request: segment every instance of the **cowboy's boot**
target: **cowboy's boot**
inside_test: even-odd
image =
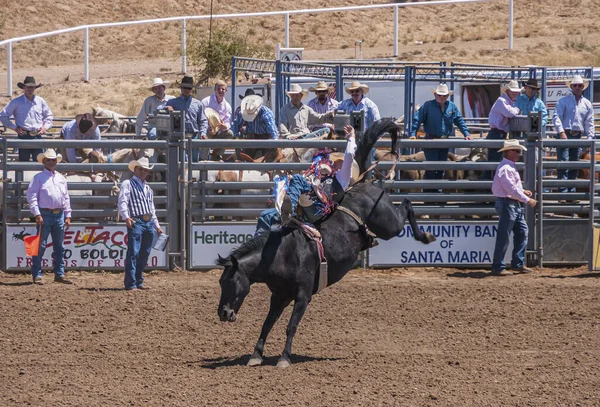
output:
[[[280,213],[282,222],[282,226],[286,226],[290,219],[293,211],[293,207],[292,202],[290,197],[286,194],[283,200]]]

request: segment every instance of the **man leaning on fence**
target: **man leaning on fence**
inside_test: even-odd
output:
[[[143,103],[136,120],[136,136],[141,138],[144,124],[148,116],[154,113],[155,110],[160,106],[165,104],[169,100],[173,99],[175,97],[166,94],[166,86],[170,83],[161,79],[163,78],[152,78],[152,85],[150,89],[153,93],[153,95],[146,98]],[[156,128],[150,126],[146,137],[150,140],[155,140],[157,136]]]
[[[42,97],[35,95],[36,89],[44,85],[37,84],[34,77],[28,76],[24,81],[17,84],[18,88],[23,89],[23,95],[12,100],[0,113],[0,122],[7,128],[14,130],[18,134],[18,139],[27,140],[31,140],[40,139],[52,127],[53,121],[53,115],[47,103]],[[19,148],[18,156],[20,161],[34,161],[38,155],[44,151],[40,148]],[[14,115],[14,124],[9,118]]]
[[[509,124],[509,119],[519,114],[520,110],[515,105],[515,99],[519,96],[521,89],[516,80],[512,80],[502,87],[502,94],[495,102],[490,111],[488,120],[490,128],[486,140],[496,140],[507,139],[510,131]],[[488,162],[497,162],[501,160],[502,156],[497,148],[488,148]]]
[[[242,137],[248,139],[266,139],[279,140],[279,134],[274,115],[271,109],[264,105],[264,99],[258,95],[248,95],[242,100],[240,112],[242,114],[237,115],[232,126],[234,137]],[[268,151],[260,149],[245,149],[243,152],[255,159],[264,155]]]
[[[583,78],[579,75],[575,75],[567,84],[571,90],[571,94],[565,96],[558,100],[553,116],[553,123],[559,139],[579,140],[583,137],[590,139],[594,139],[595,135],[594,128],[594,111],[591,102],[583,96],[583,91],[589,86],[589,80]],[[578,161],[581,151],[581,147],[557,148],[557,156],[559,161]],[[561,180],[576,180],[578,169],[557,169],[557,178]],[[559,192],[576,192],[574,187],[561,186]],[[577,202],[573,200],[569,202]]]
[[[309,131],[309,126],[317,124],[322,124],[333,118],[334,112],[332,111],[322,114],[317,113],[310,107],[302,103],[302,99],[309,93],[298,84],[292,84],[290,88],[286,93],[291,101],[282,107],[279,128],[281,136],[288,139],[299,139],[321,138],[328,135],[330,131],[329,127],[324,127],[313,132]]]
[[[88,113],[76,115],[75,119],[64,124],[61,131],[61,135],[64,140],[101,140],[101,133],[98,127],[98,123],[93,115]],[[72,163],[78,163],[78,155],[81,160],[86,160],[85,153],[87,149],[66,148],[67,162]],[[101,152],[101,148],[97,148],[96,151]]]
[[[520,145],[518,140],[507,140],[499,151],[504,157],[497,167],[492,186],[492,192],[496,198],[495,210],[499,215],[499,220],[492,265],[491,274],[498,276],[528,273],[532,271],[525,265],[525,257],[528,238],[528,228],[524,217],[523,202],[533,208],[538,202],[532,198],[532,192],[523,189],[521,179],[515,165],[519,159],[521,152],[528,149]],[[511,231],[514,235],[513,240],[514,245],[512,254],[511,267],[512,273],[506,271],[506,265],[504,258],[509,245]]]
[[[64,232],[69,228],[71,221],[71,209],[66,178],[55,170],[57,164],[62,160],[62,156],[51,149],[37,155],[37,161],[43,164],[44,170],[35,175],[27,190],[27,198],[30,209],[35,218],[40,237],[40,243],[38,255],[33,257],[31,271],[34,284],[43,285],[42,274],[42,260],[46,249],[48,237],[52,236],[53,254],[52,252],[54,279],[55,283],[72,284],[70,280],[65,279],[64,260]]]

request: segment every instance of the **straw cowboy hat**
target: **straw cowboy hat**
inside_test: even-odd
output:
[[[541,86],[538,85],[538,83],[537,79],[533,78],[529,78],[527,82],[522,82],[522,86],[525,87],[529,87],[533,88],[537,90],[541,89]]]
[[[285,91],[289,98],[291,94],[302,94],[302,97],[305,97],[308,93],[308,91],[307,90],[302,88],[299,84],[292,84],[289,91]]]
[[[57,154],[55,150],[53,149],[48,149],[43,153],[41,153],[37,155],[37,160],[38,162],[43,164],[43,160],[46,159],[56,159],[59,164],[62,160],[62,156],[61,154]]]
[[[168,81],[163,81],[162,78],[153,78],[152,81],[152,85],[149,90],[153,90],[155,87],[160,86],[166,86],[171,83]]]
[[[326,91],[330,92],[334,90],[333,86],[328,86],[325,81],[319,81],[316,85],[315,87],[309,87],[309,91],[312,92],[316,93],[318,91]]]
[[[575,76],[571,79],[566,81],[567,86],[571,89],[571,85],[576,84],[583,84],[583,89],[585,90],[589,85],[589,79],[585,78],[585,79],[580,75],[573,75]]]
[[[139,167],[150,170],[155,166],[151,166],[149,165],[149,161],[147,157],[143,157],[138,160],[134,160],[129,163],[128,166],[130,170],[130,171],[134,172],[135,168]]]
[[[345,89],[346,93],[350,94],[350,91],[353,90],[360,88],[362,88],[364,94],[368,93],[369,89],[369,86],[364,84],[362,84],[358,81],[352,81],[349,87],[345,87]]]
[[[435,89],[431,87],[431,92],[438,95],[443,96],[447,95],[449,96],[453,94],[454,93],[453,91],[449,91],[447,84],[443,83],[440,83]]]
[[[261,96],[262,98],[262,94],[257,93],[251,88],[246,89],[246,90],[244,95],[238,95],[240,99],[243,99],[248,96],[253,95]]]
[[[506,151],[510,150],[514,150],[527,151],[526,147],[520,145],[519,141],[515,139],[509,139],[504,142],[503,148],[499,149],[498,152]]]
[[[214,109],[208,107],[204,109],[205,116],[207,117],[209,124],[213,130],[217,128],[221,123],[222,125],[222,121],[219,115]]]
[[[259,111],[263,104],[263,98],[257,95],[251,95],[244,98],[241,103],[241,108],[242,116],[243,120],[247,122],[251,122],[255,119],[259,112]]]
[[[502,92],[504,93],[508,91],[517,92],[521,92],[521,88],[516,80],[512,80],[505,84],[504,84],[502,88]]]
[[[35,87],[36,89],[44,85],[42,84],[36,84],[35,78],[32,76],[28,76],[23,80],[25,81],[17,83],[17,85],[21,90],[25,87]]]
[[[80,114],[75,116],[77,127],[82,134],[95,132],[98,125],[96,118],[90,113]]]

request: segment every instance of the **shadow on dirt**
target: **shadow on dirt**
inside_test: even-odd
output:
[[[489,272],[477,271],[473,271],[471,272],[456,272],[447,274],[447,277],[466,278],[483,279],[481,278],[493,277],[498,278],[498,276],[494,276]]]
[[[201,363],[201,367],[207,369],[215,369],[224,367],[245,366],[250,358],[251,355],[246,355],[234,359],[224,358],[226,357],[204,359],[200,362],[187,362],[188,364]],[[317,361],[333,361],[342,360],[346,358],[338,358],[316,357],[300,355],[292,355],[291,359],[292,367],[294,364]],[[262,366],[276,366],[279,358],[279,356],[271,356],[269,357],[264,357],[263,360]]]
[[[594,273],[590,272],[590,273],[579,274],[573,275],[545,275],[539,276],[542,278],[552,278],[556,279],[575,278],[600,278],[600,273]]]
[[[0,286],[20,286],[33,285],[33,282],[31,281],[24,282],[22,281],[20,282],[0,282]]]

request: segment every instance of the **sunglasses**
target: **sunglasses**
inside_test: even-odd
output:
[[[57,160],[55,157],[54,159],[50,158],[45,158],[44,160],[52,162],[58,161]]]
[[[570,86],[578,88],[585,86],[582,84],[573,84]]]
[[[327,90],[319,90],[315,92],[318,94],[327,94]]]
[[[449,97],[449,94],[443,95],[435,94],[440,97],[445,98]]]
[[[360,93],[360,89],[356,89],[354,90],[350,90],[351,95],[352,94],[356,94]]]

